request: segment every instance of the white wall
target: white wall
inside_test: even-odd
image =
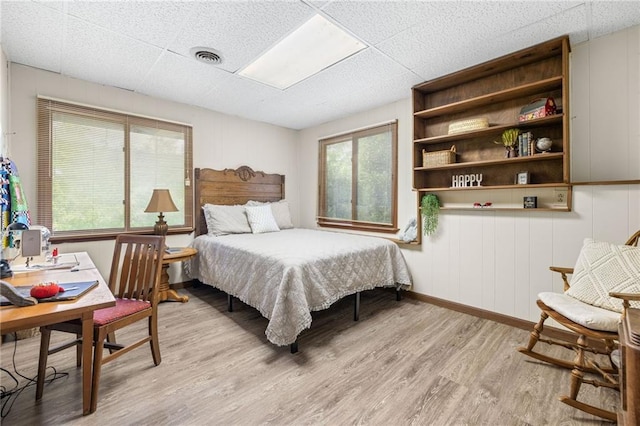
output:
[[[576,186],[573,193],[573,211],[568,213],[525,211],[508,212],[475,210],[441,211],[439,229],[435,236],[423,238],[422,247],[401,247],[413,275],[415,292],[523,319],[537,321],[540,312],[535,304],[536,296],[540,291],[562,291],[562,281],[548,270],[549,265],[573,266],[585,236],[620,243],[640,228],[640,184],[630,185]],[[639,27],[635,27],[573,48],[571,81],[575,82],[572,97],[572,128],[571,147],[573,180],[640,179],[640,135],[638,131],[640,98],[638,91]],[[416,213],[416,196],[411,190],[412,124],[410,90],[406,99],[380,108],[302,131],[300,136],[299,161],[306,166],[300,171],[301,191],[300,221],[303,226],[315,228],[318,141],[321,137],[388,120],[399,119],[399,226]],[[600,104],[610,93],[615,93],[615,103]],[[601,70],[617,68],[612,77]]]
[[[117,88],[104,86],[17,64],[10,64],[11,77],[10,82],[11,128],[15,133],[10,141],[9,154],[18,167],[25,194],[34,220],[37,216],[36,193],[36,96],[40,95],[143,115],[191,124],[193,128],[193,166],[221,169],[248,165],[254,169],[272,173],[286,174],[286,198],[291,202],[293,223],[298,224],[298,171],[295,146],[298,136],[296,131],[227,115],[200,108],[153,98]],[[87,251],[105,277],[108,273],[113,247],[113,241],[97,241],[99,242],[71,243],[57,245],[62,252]],[[192,239],[192,235],[177,235],[166,238],[169,246],[186,246]],[[171,282],[183,280],[178,264],[172,264]]]
[[[628,142],[640,140],[640,25],[575,46],[572,50],[571,111],[572,159],[572,177],[574,182],[636,179],[640,179],[640,144]]]

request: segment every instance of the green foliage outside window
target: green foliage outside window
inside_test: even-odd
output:
[[[396,139],[396,123],[390,124],[321,141],[320,212],[320,224],[336,221],[356,223],[360,222],[388,228],[395,226],[396,181],[395,174],[397,167],[395,163],[397,146]]]

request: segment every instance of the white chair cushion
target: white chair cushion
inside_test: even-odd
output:
[[[609,292],[634,293],[640,293],[640,248],[625,245],[620,246],[604,242],[598,242],[588,238],[584,242],[574,269],[569,288],[565,293],[570,296],[588,304],[615,311],[622,312],[622,300],[610,297]],[[640,302],[631,302],[632,307],[640,308]]]
[[[549,292],[543,292],[538,294],[538,298],[546,305],[572,321],[589,329],[612,332],[617,332],[619,323],[621,316],[619,313],[587,304],[565,294]]]

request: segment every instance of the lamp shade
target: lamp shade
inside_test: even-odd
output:
[[[148,205],[145,210],[145,212],[175,212],[179,210],[174,203],[168,189],[154,189],[151,199]]]

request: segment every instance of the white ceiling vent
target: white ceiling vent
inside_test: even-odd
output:
[[[214,65],[218,65],[222,63],[223,59],[221,53],[212,48],[202,47],[195,47],[190,50],[191,55],[197,60],[201,62]]]

